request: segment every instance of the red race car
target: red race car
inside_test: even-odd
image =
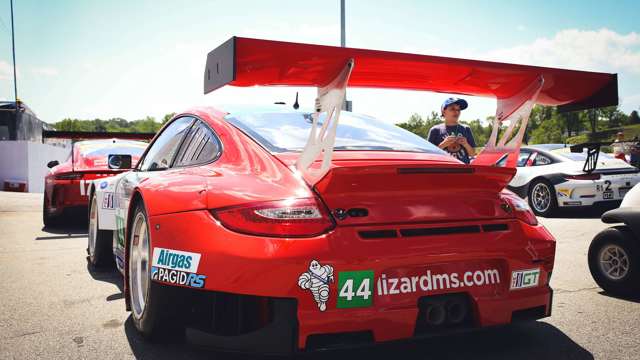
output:
[[[115,175],[124,170],[109,167],[107,155],[111,154],[130,155],[132,162],[136,163],[148,144],[148,142],[128,140],[127,139],[151,139],[154,134],[126,133],[101,133],[79,132],[44,131],[43,138],[73,139],[72,151],[68,159],[60,164],[57,160],[51,161],[46,165],[51,169],[45,177],[45,186],[43,204],[43,222],[45,226],[51,226],[59,224],[69,215],[76,213],[82,216],[86,216],[88,197],[87,191],[93,180]],[[83,141],[75,141],[79,139],[86,139]],[[107,135],[112,138],[106,139]]]
[[[184,334],[190,342],[231,350],[281,353],[429,336],[546,317],[551,314],[552,290],[549,285],[554,263],[555,239],[537,220],[525,202],[504,188],[514,176],[517,157],[533,104],[558,105],[566,110],[617,104],[616,75],[427,56],[239,38],[233,38],[208,54],[205,76],[205,93],[225,85],[247,86],[262,85],[318,86],[318,97],[312,110],[250,108],[225,111],[198,107],[174,116],[154,138],[136,168],[91,187],[89,246],[90,261],[96,265],[114,262],[124,277],[124,293],[135,327],[146,337]],[[388,123],[341,110],[347,86],[408,89],[492,96],[498,99],[497,115],[490,141],[470,165],[463,164],[422,138]]]

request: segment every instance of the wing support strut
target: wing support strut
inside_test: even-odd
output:
[[[349,59],[338,75],[326,85],[318,88],[318,94],[315,103],[315,111],[312,115],[312,125],[308,140],[303,150],[299,156],[295,164],[296,169],[310,185],[315,185],[321,178],[325,176],[330,169],[337,128],[341,111],[345,98],[347,84],[354,65],[354,59]],[[319,156],[323,157],[319,167],[315,163]],[[322,122],[320,118],[323,113]]]
[[[474,165],[485,165],[489,166],[496,165],[506,157],[506,161],[500,166],[516,168],[518,156],[530,115],[532,109],[544,84],[544,78],[540,75],[514,95],[508,98],[498,99],[496,114],[492,127],[492,131],[488,141],[481,153],[476,157],[472,163]],[[498,139],[501,125],[505,122],[510,123]],[[517,127],[517,133],[513,134]]]

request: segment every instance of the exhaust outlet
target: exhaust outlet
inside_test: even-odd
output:
[[[453,299],[448,301],[446,305],[446,316],[448,320],[451,324],[458,324],[464,321],[467,315],[467,308],[463,302],[458,299]]]
[[[434,326],[438,326],[443,325],[445,321],[447,316],[447,312],[445,308],[442,304],[438,303],[430,303],[425,310],[426,320],[427,324]]]

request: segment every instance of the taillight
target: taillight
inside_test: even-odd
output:
[[[516,195],[511,196],[504,196],[503,198],[508,202],[511,207],[516,218],[530,225],[534,226],[538,224],[538,220],[533,212],[530,208],[527,202]]]
[[[601,176],[599,173],[593,173],[589,174],[569,175],[563,175],[564,178],[568,180],[599,180]]]
[[[253,235],[280,237],[308,237],[320,235],[332,229],[334,224],[324,206],[314,198],[302,198],[249,204],[212,210],[212,215],[226,227],[237,232]]]
[[[84,174],[80,173],[63,173],[55,176],[55,179],[60,180],[77,180],[82,178]]]

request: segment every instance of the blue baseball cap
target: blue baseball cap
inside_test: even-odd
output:
[[[449,106],[453,104],[457,104],[459,105],[461,110],[467,109],[468,105],[468,104],[466,100],[460,98],[456,98],[452,97],[447,99],[443,102],[443,103],[441,107],[441,112],[442,112]]]

